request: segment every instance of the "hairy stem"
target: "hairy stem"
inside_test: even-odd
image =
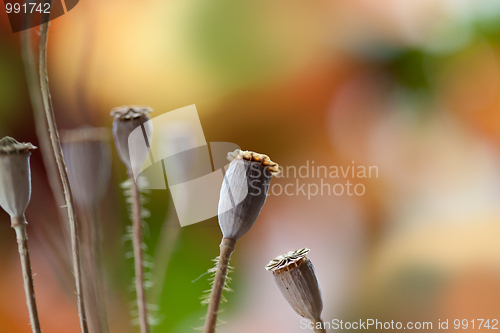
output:
[[[223,290],[224,288],[227,275],[230,257],[234,250],[236,241],[227,238],[223,238],[220,247],[220,254],[210,296],[204,329],[204,333],[214,333],[216,328],[217,318]]]
[[[50,13],[42,15],[42,22],[47,22],[41,24],[40,29],[39,54],[39,65],[40,87],[42,95],[42,99],[48,126],[49,127],[51,143],[62,184],[70,227],[73,267],[75,278],[78,303],[78,309],[82,333],[89,333],[86,316],[84,297],[82,293],[82,280],[81,263],[79,239],[79,232],[73,195],[70,187],[69,180],[57,129],[52,104],[48,82],[47,67],[47,42],[49,23],[49,17]]]
[[[15,230],[17,238],[18,248],[21,262],[26,300],[32,329],[33,333],[41,333],[41,330],[37,311],[34,287],[30,259],[28,244],[28,239],[26,229],[26,222],[24,217],[11,218],[11,225]]]
[[[133,241],[134,260],[135,268],[135,280],[140,329],[141,333],[148,333],[148,315],[145,288],[145,284],[144,269],[143,265],[144,257],[142,246],[143,242],[142,229],[141,204],[140,193],[139,188],[133,176],[133,174],[130,170],[129,175],[131,185],[132,205]]]

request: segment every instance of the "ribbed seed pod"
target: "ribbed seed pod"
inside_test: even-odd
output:
[[[321,294],[319,286],[312,263],[306,256],[310,249],[303,248],[299,250],[289,252],[274,259],[266,266],[267,270],[273,273],[274,280],[282,294],[296,313],[303,317],[308,319],[315,324],[322,323],[321,314],[323,307]],[[318,330],[318,332],[323,332],[323,330]]]
[[[0,206],[11,216],[11,226],[15,230],[23,275],[23,280],[30,320],[33,333],[41,333],[36,304],[35,294],[29,253],[28,240],[26,229],[25,211],[31,196],[31,176],[29,159],[31,154],[30,150],[37,148],[30,143],[19,143],[15,139],[8,137],[4,137],[0,142]]]
[[[4,137],[0,142],[0,206],[13,218],[24,218],[24,213],[30,200],[31,192],[31,181],[29,157],[31,156],[30,150],[37,148],[30,143],[20,143],[10,137]]]
[[[148,122],[149,118],[148,114],[153,110],[147,106],[133,106],[124,106],[115,108],[111,110],[111,115],[113,118],[113,123],[112,130],[115,143],[118,154],[121,160],[125,165],[130,173],[133,165],[141,165],[148,155],[148,150],[136,149],[141,154],[133,157],[137,160],[132,163],[130,159],[129,140],[129,136],[134,129]],[[147,131],[151,132],[151,128],[148,127]],[[150,126],[149,123],[145,126]]]
[[[279,172],[278,164],[271,161],[267,155],[246,151],[236,150],[228,154],[228,160],[232,161],[225,175],[220,194],[219,206],[218,210],[219,224],[224,238],[232,239],[236,241],[247,232],[248,232],[255,222],[266,200],[271,178]]]
[[[218,312],[227,275],[230,257],[233,252],[238,239],[250,230],[259,215],[266,198],[272,176],[279,173],[278,164],[271,161],[267,155],[237,149],[233,152],[228,153],[227,159],[231,162],[225,175],[221,190],[218,211],[219,223],[223,236],[220,246],[220,253],[208,305],[206,320],[203,333],[214,333],[216,325]]]

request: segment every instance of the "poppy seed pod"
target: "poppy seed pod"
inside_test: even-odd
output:
[[[79,128],[62,132],[61,138],[64,155],[69,177],[76,203],[80,206],[87,207],[87,208],[100,202],[106,190],[109,181],[111,161],[109,142],[110,136],[108,128],[96,128],[89,125]]]
[[[4,137],[0,142],[0,206],[14,219],[21,219],[24,223],[24,214],[27,206],[30,200],[31,192],[31,178],[29,157],[31,156],[30,150],[37,148],[30,143],[21,143],[10,137]]]
[[[224,237],[235,241],[248,232],[255,222],[266,200],[271,178],[279,172],[278,164],[271,161],[267,155],[246,151],[237,150],[228,154],[228,160],[232,161],[225,175],[221,189],[218,210],[219,224]]]
[[[153,129],[149,128],[150,124],[148,114],[153,110],[147,106],[121,106],[123,107],[118,107],[111,110],[111,115],[114,119],[112,129],[114,139],[117,151],[120,158],[130,172],[131,172],[133,165],[141,165],[148,155],[148,150],[137,149],[141,153],[133,158],[138,160],[132,162],[130,159],[129,137],[133,130],[146,123],[148,127],[145,131],[150,133]]]
[[[309,250],[305,248],[296,251],[292,251],[277,257],[270,262],[266,267],[267,270],[272,272],[276,283],[283,296],[294,310],[301,316],[310,320],[314,323],[321,322],[321,314],[323,306],[321,295],[318,283],[312,263],[306,256]]]

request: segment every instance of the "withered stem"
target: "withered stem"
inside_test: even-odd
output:
[[[235,248],[236,241],[227,238],[223,238],[220,247],[220,254],[210,296],[204,329],[204,333],[214,333],[216,328],[217,318],[223,290],[224,288],[227,275],[230,257]]]
[[[49,13],[42,15],[42,22],[47,22],[41,24],[40,29],[39,52],[39,65],[40,87],[42,95],[42,99],[50,134],[51,143],[62,184],[70,227],[73,267],[75,278],[78,307],[80,322],[82,333],[89,333],[88,328],[85,307],[84,297],[82,293],[82,280],[81,263],[79,239],[79,232],[73,195],[69,184],[69,180],[66,167],[64,160],[54,115],[48,82],[47,67],[47,42],[49,22]]]
[[[28,306],[30,320],[33,333],[41,333],[41,330],[37,311],[34,287],[30,259],[28,244],[28,239],[26,229],[26,223],[25,219],[21,217],[22,218],[11,218],[11,227],[15,230],[17,239],[19,254],[20,256],[22,269],[24,286],[26,296],[27,308]]]
[[[21,32],[21,51],[28,89],[29,97],[32,105],[34,118],[35,130],[40,148],[42,158],[47,174],[49,184],[56,203],[60,207],[64,205],[64,197],[62,185],[59,176],[55,159],[51,152],[51,145],[50,136],[42,99],[41,94],[37,68],[35,61],[35,56],[32,48],[31,29],[26,29]],[[61,222],[66,222],[66,217],[60,214],[62,218]],[[66,223],[62,224],[66,227]]]
[[[133,172],[129,172],[129,177],[131,185],[132,213],[133,244],[135,271],[135,278],[137,301],[139,317],[140,329],[141,333],[148,333],[148,315],[144,279],[144,269],[143,265],[144,257],[142,246],[143,241],[142,230],[141,201],[139,188],[133,176]]]

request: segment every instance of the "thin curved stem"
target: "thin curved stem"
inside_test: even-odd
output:
[[[22,218],[11,218],[11,227],[15,230],[21,262],[24,286],[26,296],[27,308],[28,306],[30,320],[33,333],[41,333],[41,330],[37,311],[34,287],[28,244],[28,239],[26,229],[26,222],[23,216]]]
[[[215,331],[217,321],[217,317],[227,275],[230,257],[235,248],[236,241],[227,238],[223,238],[220,247],[220,254],[210,296],[204,329],[204,333],[214,333]]]
[[[39,52],[39,65],[40,87],[42,95],[42,99],[50,134],[51,143],[62,184],[70,227],[73,267],[75,277],[77,300],[78,298],[78,307],[80,322],[82,333],[89,333],[86,316],[84,297],[82,293],[82,282],[81,261],[79,239],[79,232],[73,195],[70,187],[69,180],[57,129],[52,104],[48,82],[47,67],[47,42],[49,23],[49,17],[50,13],[46,14],[42,14],[42,22],[47,22],[41,24],[40,29]]]
[[[148,333],[148,315],[145,288],[144,266],[143,268],[144,256],[142,246],[143,242],[142,229],[141,204],[140,193],[139,188],[133,176],[132,172],[129,172],[130,177],[132,200],[133,246],[135,270],[135,280],[140,329],[141,333]]]

